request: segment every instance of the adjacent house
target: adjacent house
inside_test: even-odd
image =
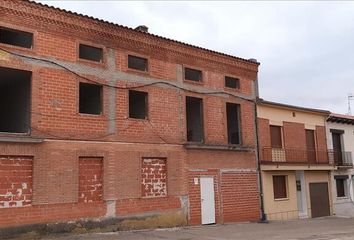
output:
[[[333,199],[334,213],[339,216],[354,217],[353,184],[353,179],[354,175],[353,164],[354,140],[354,118],[353,116],[337,114],[332,113],[327,120],[327,144],[333,160],[337,166],[336,170],[332,172]]]
[[[331,215],[333,212],[331,189],[331,170],[335,169],[333,160],[329,155],[327,149],[325,123],[330,112],[326,111],[295,106],[267,101],[260,99],[257,110],[258,112],[258,122],[260,154],[260,166],[262,178],[262,189],[264,202],[265,214],[269,220],[283,220],[324,216]]]
[[[29,1],[11,0],[0,0],[0,195],[0,228],[4,227],[53,222],[65,222],[81,219],[90,220],[119,219],[119,223],[126,228],[179,226],[189,224],[203,224],[258,220],[260,216],[259,180],[257,170],[256,117],[257,77],[259,63],[253,59],[248,60],[201,48],[150,34],[144,25],[134,29]],[[326,164],[318,176],[322,183],[327,168]],[[294,171],[289,174],[288,181],[292,180]],[[133,217],[134,221],[124,221]]]

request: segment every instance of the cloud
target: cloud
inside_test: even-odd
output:
[[[347,94],[354,91],[354,56],[352,52],[354,39],[354,2],[304,2],[300,1],[272,2],[242,2],[220,1],[216,2],[184,1],[179,2],[99,1],[38,1],[51,5],[89,15],[134,28],[139,25],[147,25],[150,32],[155,34],[244,58],[255,58],[261,62],[259,77],[261,97],[274,101],[317,108],[322,108],[337,112],[345,113],[347,109]]]

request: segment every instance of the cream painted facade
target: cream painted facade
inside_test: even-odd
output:
[[[265,213],[268,220],[285,220],[298,219],[299,217],[298,212],[296,192],[296,180],[295,171],[262,171],[263,190],[264,202]],[[273,176],[277,175],[283,175],[287,177],[286,186],[287,184],[287,193],[288,197],[284,199],[279,200],[274,198],[273,183]]]
[[[286,171],[281,170],[277,171],[262,171],[262,176],[263,190],[265,214],[266,214],[268,220],[290,220],[302,218],[312,218],[311,207],[310,184],[313,183],[328,183],[328,193],[331,192],[332,186],[332,182],[330,181],[331,175],[329,171],[304,171],[300,170],[294,171]],[[287,182],[287,198],[281,199],[274,199],[273,180],[273,176],[277,175],[281,175],[286,176]],[[331,216],[333,214],[332,195],[330,194],[328,196]],[[297,189],[297,180],[299,185],[300,189]]]
[[[332,187],[331,176],[330,172],[336,168],[329,164],[295,164],[283,162],[270,162],[262,164],[261,158],[261,172],[263,192],[264,208],[268,220],[289,220],[303,218],[311,218],[312,216],[310,188],[310,184],[314,184],[319,183],[326,184],[328,193],[327,195],[329,204],[329,214],[333,215],[333,208],[331,191]],[[268,119],[270,125],[283,126],[284,122],[297,123],[304,124],[306,130],[316,130],[316,126],[320,126],[325,127],[327,115],[325,111],[314,111],[310,109],[301,108],[284,105],[280,106],[277,104],[261,103],[257,106],[257,118]],[[286,176],[286,184],[287,198],[281,199],[275,199],[274,195],[273,176],[280,175]]]
[[[334,212],[333,209],[333,201],[331,193],[332,186],[331,177],[331,173],[328,171],[305,171],[306,192],[307,198],[307,203],[308,209],[307,214],[308,212],[308,218],[311,218],[311,201],[310,197],[309,184],[314,183],[328,183],[328,190],[329,196],[328,194],[329,199],[330,213],[332,216]]]
[[[353,168],[338,168],[337,170],[332,172],[331,180],[332,182],[332,194],[334,210],[334,214],[338,216],[354,217],[354,172]],[[327,122],[326,130],[327,136],[327,144],[329,149],[333,149],[332,135],[330,129],[343,130],[344,132],[341,136],[342,150],[351,153],[351,159],[354,160],[354,125],[339,123],[331,122]],[[336,179],[334,179],[338,176],[345,176],[348,178],[344,180],[345,196],[343,197],[338,197],[337,194]]]
[[[309,129],[314,130],[316,125],[319,126],[325,126],[325,118],[320,114],[316,114],[298,110],[297,109],[281,108],[277,106],[261,105],[257,105],[257,114],[259,118],[269,119],[271,125],[283,126],[283,122],[304,123],[305,125],[305,129]]]

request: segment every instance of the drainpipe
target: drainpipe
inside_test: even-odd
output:
[[[260,195],[261,218],[259,222],[263,223],[267,223],[267,219],[264,208],[264,197],[263,192],[262,179],[260,165],[260,156],[259,151],[260,153],[259,144],[258,124],[258,123],[257,102],[259,97],[258,84],[258,73],[254,84],[255,98],[254,105],[255,127],[256,147],[256,166],[258,175],[258,179]]]

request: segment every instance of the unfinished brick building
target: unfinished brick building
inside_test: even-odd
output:
[[[259,219],[259,194],[257,172],[255,126],[255,100],[257,93],[257,62],[215,52],[150,34],[144,26],[133,29],[33,2],[9,0],[0,0],[0,7],[0,228],[27,224],[59,222],[82,219],[103,220],[109,218],[120,218],[120,226],[131,228],[255,220]]]

